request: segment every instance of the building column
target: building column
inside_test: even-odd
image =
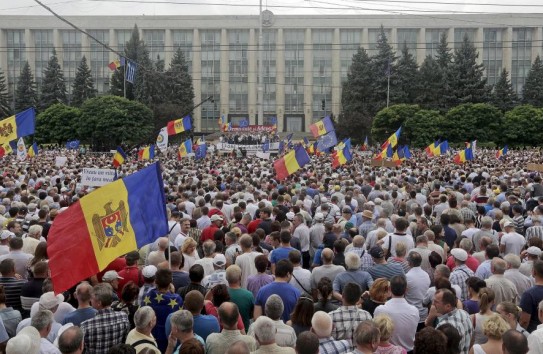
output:
[[[311,29],[307,28],[305,32],[304,45],[304,102],[305,124],[304,131],[309,131],[309,125],[313,123],[312,119],[313,111],[313,51],[312,36]]]
[[[538,27],[534,28],[533,38],[533,42],[536,45],[532,45],[532,63],[539,54],[540,58],[542,55],[542,44],[541,44],[543,40],[543,27]]]
[[[91,38],[87,36],[82,34],[81,39],[81,51],[82,56],[85,56],[87,60],[87,64],[88,64],[90,68],[91,64],[91,52],[90,48],[91,44]]]
[[[416,53],[417,55],[417,63],[420,67],[424,61],[426,57],[426,29],[424,28],[420,28],[419,31],[418,36]]]
[[[198,29],[194,29],[193,33],[192,56],[193,54],[192,65],[192,74],[191,72],[193,89],[195,93],[200,93],[202,85],[201,84],[201,46],[200,37]],[[201,105],[193,111],[193,119],[195,123],[195,130],[201,132],[202,130],[202,124]],[[202,99],[202,95],[195,94],[194,101],[194,106],[200,103]],[[219,114],[220,117],[220,111]]]
[[[276,48],[275,52],[276,56],[276,109],[277,127],[278,131],[283,131],[284,120],[285,102],[285,55],[284,50],[285,50],[283,29],[281,28],[277,30],[276,43]]]
[[[229,111],[229,49],[228,34],[226,29],[221,29],[220,56],[220,106],[221,114],[228,115]]]
[[[57,29],[53,29],[53,46],[56,51],[57,56],[59,65],[62,70],[63,68],[63,53],[64,53],[62,37],[61,31]]]
[[[332,88],[332,97],[331,110],[336,119],[339,115],[341,106],[341,62],[340,53],[341,47],[340,36],[340,32],[339,28],[334,29],[332,44],[332,76],[331,80]]]
[[[513,33],[513,29],[510,25],[509,27],[503,29],[502,46],[503,50],[502,67],[507,70],[511,79],[512,59],[512,49]]]
[[[401,50],[403,43],[402,44],[398,43],[397,28],[398,27],[392,27],[391,30],[391,34],[389,40],[389,45],[391,45],[394,52],[396,52],[401,51]]]
[[[114,49],[118,51],[118,42],[116,34],[116,32],[114,29],[110,29],[109,32],[109,46]],[[119,57],[116,53],[109,51],[109,63],[113,62],[115,60],[120,59]]]
[[[8,69],[7,50],[3,50],[5,51],[0,51],[0,67],[4,72],[7,77]],[[0,47],[3,48],[7,48],[7,34],[5,29],[1,29],[3,30],[0,30]],[[25,37],[25,44],[28,48],[28,45]]]
[[[484,48],[483,44],[484,40],[484,30],[482,27],[478,27],[475,34],[475,38],[474,42],[475,46],[476,49],[479,54],[477,59],[477,63],[479,64],[483,64],[484,52],[483,54]]]
[[[166,70],[169,66],[173,58],[175,50],[175,48],[173,48],[173,41],[172,30],[170,29],[166,29],[165,32],[165,48],[164,60],[165,68]]]
[[[362,28],[361,37],[361,47],[362,47],[367,51],[369,48],[369,31],[367,27],[363,27],[365,28]]]
[[[258,38],[259,32],[255,33],[255,29],[251,28],[249,32],[248,53],[248,71],[247,75],[248,79],[247,87],[248,93],[248,110],[249,120],[250,124],[257,124],[258,101],[257,103],[258,81],[258,57],[259,51]],[[264,122],[258,122],[260,124]]]

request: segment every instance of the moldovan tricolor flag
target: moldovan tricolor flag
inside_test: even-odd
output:
[[[139,150],[138,153],[138,160],[142,161],[145,160],[152,160],[155,156],[155,145],[152,145],[148,146]]]
[[[127,157],[125,153],[121,147],[117,147],[116,152],[113,157],[113,159],[112,163],[115,168],[120,167],[125,161]]]
[[[167,127],[167,131],[168,135],[173,135],[178,134],[182,132],[187,131],[192,129],[191,117],[189,116],[185,116],[184,118],[168,122]]]
[[[310,159],[305,149],[301,145],[297,145],[297,146],[283,157],[279,159],[274,162],[274,167],[278,180],[284,180],[290,175],[296,172],[306,164],[310,162]]]
[[[33,107],[0,121],[0,146],[8,143],[19,138],[34,134],[35,132],[35,111]]]
[[[49,233],[48,242],[49,265],[55,293],[59,293],[68,289],[80,281],[92,276],[101,271],[117,257],[140,248],[147,244],[168,233],[167,217],[162,178],[159,164],[156,163],[131,175],[108,184],[82,198],[56,217]]]
[[[327,116],[318,122],[310,125],[310,130],[314,137],[316,138],[320,136],[324,135],[330,132],[331,131],[335,130],[331,118]]]

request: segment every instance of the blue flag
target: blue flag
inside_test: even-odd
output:
[[[127,82],[134,84],[136,75],[137,65],[136,63],[130,60],[127,61],[126,69],[126,73],[125,77]]]
[[[294,133],[289,134],[287,137],[287,141],[290,142],[292,140],[293,134]]]
[[[78,149],[80,144],[80,141],[78,140],[71,140],[73,141],[68,141],[66,144],[66,148],[69,149]]]
[[[337,137],[335,131],[332,131],[328,133],[320,137],[319,137],[317,146],[318,150],[323,152],[334,146],[338,144]]]
[[[271,125],[276,125],[277,123],[277,117],[271,117],[270,120]]]
[[[239,127],[248,127],[249,125],[249,120],[245,118],[239,121]]]
[[[268,139],[266,139],[262,147],[262,151],[265,153],[269,151],[270,149],[270,143]]]
[[[207,146],[205,143],[201,145],[198,145],[196,148],[195,155],[195,159],[203,159],[206,157],[207,151]]]
[[[404,157],[407,159],[411,159],[412,157],[412,156],[409,149],[407,145],[405,145],[404,148]]]
[[[281,140],[279,143],[279,148],[278,146],[279,154],[282,154],[283,153],[285,148],[285,144],[284,141]]]

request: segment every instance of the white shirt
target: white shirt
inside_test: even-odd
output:
[[[174,242],[176,237],[181,231],[181,227],[179,222],[177,221],[172,220],[168,221],[169,238],[170,242]]]
[[[419,312],[420,318],[419,322],[424,322],[428,314],[428,308],[423,305],[423,300],[426,293],[431,283],[430,278],[427,272],[420,267],[413,267],[406,273],[407,285],[407,291],[405,295],[406,301],[417,308]]]
[[[411,305],[403,298],[392,298],[383,305],[377,307],[374,312],[374,317],[383,313],[388,315],[392,320],[395,325],[395,329],[390,340],[391,343],[402,347],[409,351],[413,350],[414,344],[414,340],[420,316],[419,311],[416,307]]]
[[[293,268],[293,276],[291,277],[290,284],[297,288],[303,295],[311,295],[311,271],[304,269],[300,266],[298,266]]]
[[[511,232],[503,235],[500,241],[500,245],[505,245],[505,250],[503,254],[506,255],[511,253],[519,256],[526,242],[525,237],[515,232]]]
[[[479,231],[481,230],[477,228],[472,227],[474,228],[471,228],[467,229],[462,232],[461,236],[464,236],[471,240],[472,240],[473,235]]]
[[[390,252],[393,257],[396,257],[396,244],[402,242],[406,245],[406,251],[409,253],[410,250],[414,248],[414,242],[412,237],[406,234],[404,235],[400,235],[393,233],[386,236],[382,239],[383,243],[380,245],[384,249],[389,249],[390,245]]]
[[[518,295],[518,299],[520,299],[525,291],[534,285],[533,277],[528,277],[521,273],[516,269],[511,268],[505,271],[504,277],[509,280],[514,284],[517,289]]]
[[[48,339],[44,338],[40,338],[40,349],[39,353],[42,354],[61,354],[61,353],[58,348],[53,345]]]
[[[424,297],[423,304],[426,306],[433,302],[434,297],[436,292],[436,290],[435,285],[427,290],[425,295]],[[460,287],[459,286],[455,284],[450,284],[454,291],[455,289],[456,296],[459,300],[461,297],[462,291]]]
[[[254,251],[249,252],[251,253],[244,253],[236,257],[235,264],[240,267],[241,271],[241,287],[246,289],[247,285],[247,280],[249,276],[258,274],[254,261],[257,256],[261,255],[261,253]]]
[[[211,275],[215,270],[213,263],[213,258],[205,257],[204,258],[196,260],[194,263],[195,264],[199,264],[203,267],[204,271],[204,277]]]
[[[174,245],[178,250],[181,249],[182,246],[187,237],[188,236],[181,233],[180,233],[175,237],[174,244]]]
[[[529,354],[543,354],[543,325],[539,324],[541,325],[538,325],[536,330],[531,333],[528,338],[528,340]]]
[[[296,228],[293,233],[293,237],[299,238],[301,247],[301,252],[309,252],[310,236],[309,228],[305,224],[301,224],[296,227]]]

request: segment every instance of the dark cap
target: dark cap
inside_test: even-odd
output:
[[[370,250],[369,252],[372,257],[377,259],[382,258],[384,258],[384,252],[381,246],[373,246]]]

